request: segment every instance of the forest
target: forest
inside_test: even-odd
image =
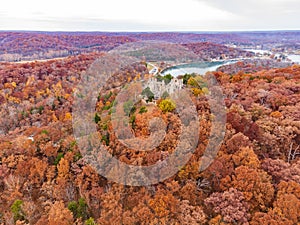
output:
[[[299,32],[295,31],[285,32],[240,32],[224,33],[220,32],[210,33],[178,33],[174,32],[152,33],[146,33],[130,32],[126,33],[100,32],[10,32],[0,31],[0,61],[6,61],[15,62],[27,60],[50,59],[89,53],[108,51],[122,44],[143,41],[155,41],[176,43],[183,44],[187,47],[196,51],[202,54],[203,60],[208,60],[212,58],[219,58],[224,54],[234,58],[238,58],[238,56],[251,56],[251,52],[246,52],[240,49],[227,47],[226,45],[233,45],[250,48],[256,48],[258,45],[268,49],[273,49],[274,51],[291,50],[297,49]]]
[[[60,59],[18,63],[0,62],[0,224],[26,224],[55,225],[76,224],[80,225],[149,224],[176,224],[184,225],[209,224],[294,225],[300,222],[300,65],[281,65],[271,62],[239,62],[200,77],[192,75],[186,76],[184,82],[200,118],[199,141],[195,152],[187,164],[172,177],[158,184],[140,187],[126,186],[113,182],[98,174],[94,168],[86,162],[73,135],[72,118],[72,104],[74,100],[74,89],[87,69],[95,59],[104,55],[103,51],[125,42],[130,42],[133,38],[148,37],[152,34],[136,34],[132,37],[112,35],[94,38],[65,37],[61,39],[51,34],[42,43],[39,39],[27,41],[19,34],[22,41],[18,41],[18,34],[13,37],[9,34],[1,33],[7,39],[6,43],[1,45],[1,54],[19,54],[32,56],[34,47],[40,46],[41,57],[47,57],[43,51],[76,51],[77,47],[89,46],[89,50]],[[131,81],[136,81],[149,78],[149,72],[144,61],[133,65],[114,75],[97,99],[95,121],[102,142],[110,153],[121,161],[131,165],[148,165],[167,158],[175,149],[181,130],[180,120],[174,111],[175,105],[162,99],[157,103],[159,107],[146,108],[141,105],[136,105],[135,110],[128,113],[133,131],[139,137],[149,137],[149,121],[154,117],[159,117],[168,125],[167,133],[162,143],[151,152],[135,151],[123,146],[114,133],[110,116],[116,98],[122,86]],[[199,163],[207,144],[213,119],[206,96],[208,90],[205,85],[206,79],[213,74],[221,86],[225,95],[226,115],[226,133],[221,147],[215,160],[206,170],[199,172]],[[186,44],[196,53],[203,53],[203,49],[225,49],[221,44],[203,44]],[[244,52],[229,50],[239,54]],[[99,45],[108,41],[107,45]],[[56,44],[52,45],[51,38]]]

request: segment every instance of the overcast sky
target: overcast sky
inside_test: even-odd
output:
[[[149,1],[135,0],[86,0],[82,1],[70,0],[10,0],[1,2],[0,11],[0,30],[32,30],[55,31],[217,31],[240,30],[296,30],[300,29],[300,0],[191,0],[153,0]]]

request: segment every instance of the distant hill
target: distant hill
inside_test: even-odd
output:
[[[300,42],[300,32],[296,31],[290,32],[286,31],[274,32],[234,32],[222,33],[216,32],[212,33],[183,33],[177,32],[155,33],[119,33],[97,32],[8,32],[4,31],[0,33],[0,61],[20,61],[27,60],[48,59],[92,52],[108,51],[122,44],[139,41],[162,41],[182,44],[186,44],[190,48],[198,54],[203,50],[203,59],[216,58],[216,52],[223,54],[232,55],[240,54],[244,55],[246,53],[221,45],[227,45],[247,47],[255,47],[258,45],[269,49],[283,45],[292,46]]]

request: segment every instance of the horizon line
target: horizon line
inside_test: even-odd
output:
[[[200,31],[193,30],[189,31],[181,30],[164,30],[166,31],[160,30],[109,30],[60,30],[0,30],[0,32],[30,32],[35,33],[33,32],[56,33],[238,33],[265,32],[300,32],[300,29],[259,29],[255,30],[249,29],[247,30],[207,30],[203,31],[199,30]]]

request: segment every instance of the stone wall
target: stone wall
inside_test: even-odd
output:
[[[183,88],[183,80],[181,79],[173,78],[170,82],[169,84],[165,84],[165,82],[163,81],[156,81],[158,80],[154,77],[152,77],[145,83],[144,88],[145,88],[149,87],[152,92],[153,92],[154,96],[155,99],[159,99],[163,94],[165,92],[166,92],[170,95]]]

